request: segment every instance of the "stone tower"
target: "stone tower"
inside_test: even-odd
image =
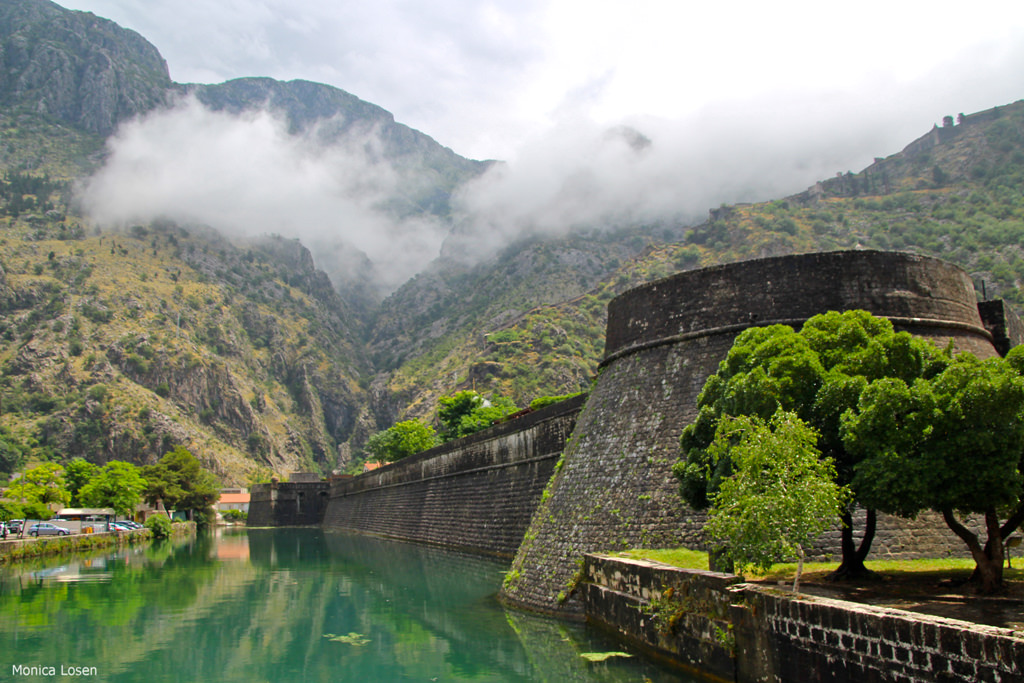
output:
[[[741,331],[749,327],[782,323],[798,328],[809,317],[832,310],[864,309],[890,319],[898,329],[986,357],[996,355],[991,335],[982,324],[972,281],[963,270],[937,259],[896,252],[848,251],[769,258],[687,272],[631,290],[613,300],[609,307],[605,356],[598,379],[509,572],[501,595],[507,602],[530,609],[568,615],[580,610],[571,592],[583,554],[632,547],[703,547],[703,516],[683,506],[671,468],[678,459],[678,439],[682,429],[696,417],[696,396]],[[900,547],[926,541],[929,534],[952,534],[934,522],[924,534],[919,528],[899,539]],[[903,521],[889,519],[894,534]],[[879,534],[888,533],[880,522]]]

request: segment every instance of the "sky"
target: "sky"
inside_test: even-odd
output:
[[[161,51],[176,82],[215,83],[245,75],[310,80],[331,84],[392,112],[395,118],[469,158],[507,161],[457,197],[456,218],[496,244],[527,232],[564,232],[581,223],[699,216],[723,203],[762,200],[799,192],[823,177],[866,167],[874,158],[894,154],[948,115],[974,112],[1024,98],[1024,6],[1017,0],[981,0],[975,3],[864,0],[853,4],[813,1],[569,0],[216,0],[61,0],[66,8],[91,11],[141,33]],[[327,193],[310,199],[318,210],[289,227],[287,213],[258,205],[274,192],[249,193],[248,221],[271,212],[279,232],[297,232],[308,241],[312,225],[324,225],[328,216],[353,213],[352,229],[333,227],[374,260],[386,258],[387,242],[366,235],[418,235],[417,258],[436,255],[445,234],[438,226],[365,227],[374,202],[352,199],[366,160],[314,159],[284,139],[272,120],[248,118],[236,138],[263,145],[268,159],[289,158],[300,178],[315,175]],[[220,160],[183,161],[179,139],[203,121],[217,127],[225,122],[186,106],[177,121],[140,124],[114,141],[104,197],[95,201],[98,212],[126,220],[126,209],[112,205],[113,182],[127,182],[141,165],[179,167],[183,177],[166,183],[168,193],[151,201],[198,207],[200,220],[232,213],[228,205],[201,212],[212,195],[186,181]],[[629,145],[623,130],[636,130],[652,142],[641,150]],[[252,178],[248,185],[282,188],[288,177]],[[250,157],[243,166],[221,170],[245,178],[257,166]],[[223,133],[198,148],[224,151]],[[344,192],[326,189],[339,174],[350,184]],[[423,264],[402,264],[396,282]]]
[[[214,83],[244,75],[310,80],[331,84],[390,110],[399,121],[423,131],[470,159],[512,159],[522,142],[576,116],[606,125],[649,117],[681,121],[723,111],[746,118],[761,108],[770,116],[831,118],[844,123],[854,115],[920,134],[946,114],[975,111],[1024,97],[1024,7],[1017,1],[979,0],[967,9],[963,2],[898,0],[833,3],[798,0],[763,1],[619,0],[376,0],[372,2],[318,0],[63,0],[64,7],[91,11],[141,33],[159,48],[177,82]]]

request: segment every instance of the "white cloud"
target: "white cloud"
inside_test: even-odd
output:
[[[568,112],[607,125],[639,115],[681,120],[722,102],[754,100],[782,92],[861,99],[866,107],[875,97],[878,82],[898,84],[887,96],[900,99],[904,88],[934,107],[974,111],[1021,98],[1019,47],[1024,41],[1024,15],[1017,0],[986,0],[965,11],[963,3],[946,0],[865,0],[854,5],[806,0],[697,2],[690,0],[436,0],[381,0],[371,3],[340,3],[329,0],[146,0],[61,0],[66,7],[91,10],[139,31],[161,49],[178,81],[217,82],[240,76],[268,76],[286,80],[298,78],[329,83],[394,112],[397,118],[471,158],[509,158],[523,141],[558,122]],[[936,113],[911,106],[896,125],[912,121],[917,129],[929,125]],[[933,75],[963,67],[974,69],[974,77],[942,82]],[[803,115],[794,102],[792,116]]]
[[[184,0],[66,0],[66,6],[96,11],[137,30],[161,48],[176,80],[213,82],[250,74],[327,82],[392,111],[398,120],[425,132],[464,156],[509,160],[460,193],[456,205],[457,227],[466,244],[489,249],[526,233],[563,234],[574,226],[701,217],[711,206],[788,195],[838,171],[861,170],[873,157],[893,154],[947,114],[968,113],[1018,100],[1024,64],[1024,15],[1016,0],[989,0],[964,11],[962,3],[866,0],[854,6],[805,0],[696,2],[655,0],[514,0],[342,3],[314,0],[227,0],[210,4]],[[324,150],[288,136],[267,113],[234,120],[192,106],[127,126],[113,142],[110,165],[92,182],[93,209],[113,220],[162,212],[241,230],[280,232],[312,244],[341,241],[358,246],[379,264],[393,265],[391,285],[436,255],[445,230],[433,223],[392,222],[375,205],[402,181],[392,169],[369,163],[356,147]],[[640,153],[606,132],[625,125],[642,131],[653,143]]]
[[[316,130],[301,136],[288,135],[284,122],[264,110],[240,116],[210,111],[191,98],[172,109],[160,111],[123,126],[109,142],[109,160],[83,187],[83,203],[93,219],[103,224],[124,225],[160,217],[209,225],[231,235],[254,235],[274,233],[297,238],[314,248],[321,246],[317,265],[337,278],[346,264],[324,259],[337,257],[339,243],[364,252],[380,270],[383,286],[394,289],[436,256],[446,230],[430,218],[394,219],[378,206],[399,190],[404,178],[369,152],[377,144],[374,131],[363,131],[326,148],[316,141]]]

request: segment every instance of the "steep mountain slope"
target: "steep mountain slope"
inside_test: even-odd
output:
[[[331,470],[358,456],[367,436],[406,416],[432,417],[438,397],[466,387],[511,397],[522,407],[535,397],[586,389],[602,356],[606,306],[611,297],[633,286],[680,270],[762,256],[838,248],[901,248],[946,258],[968,269],[987,292],[1021,304],[1024,267],[1024,102],[948,121],[897,154],[779,201],[716,208],[702,225],[640,225],[612,231],[594,226],[557,239],[525,239],[483,263],[441,258],[381,302],[376,298],[368,259],[329,280],[303,244],[279,237],[229,238],[206,227],[161,219],[116,230],[90,224],[76,208],[72,183],[103,163],[103,141],[118,123],[193,96],[212,110],[236,113],[268,108],[287,121],[290,132],[326,146],[359,143],[372,159],[392,168],[401,181],[379,208],[395,217],[427,215],[446,225],[453,191],[488,165],[465,159],[395,120],[388,112],[343,91],[316,83],[251,78],[215,85],[173,84],[157,51],[140,37],[86,13],[69,12],[45,0],[0,0],[0,423],[38,458],[151,461],[175,444],[186,444],[230,484],[300,469]]]
[[[422,212],[445,215],[449,212],[449,196],[457,186],[485,170],[489,163],[469,160],[440,145],[427,135],[396,122],[392,114],[347,92],[322,84],[299,80],[283,82],[267,78],[242,78],[215,85],[190,84],[179,87],[183,93],[193,94],[211,110],[236,113],[263,108],[285,115],[294,134],[315,128],[317,140],[323,145],[331,145],[348,136],[366,136],[372,133],[380,143],[379,157],[405,174],[404,196],[393,198],[394,208],[399,215]]]
[[[374,349],[405,348],[388,380],[391,391],[406,399],[408,414],[428,415],[438,395],[469,387],[512,396],[522,405],[537,395],[566,393],[585,387],[603,353],[605,304],[613,295],[638,284],[687,269],[768,256],[836,249],[876,248],[905,250],[944,258],[968,270],[985,296],[1003,298],[1019,309],[1024,303],[1024,101],[944,122],[893,156],[879,160],[859,173],[848,173],[823,181],[793,197],[758,204],[727,206],[712,210],[705,224],[649,233],[650,246],[632,259],[600,261],[610,274],[597,275],[601,268],[590,268],[598,283],[589,290],[583,277],[576,292],[562,286],[580,270],[567,258],[546,274],[544,253],[558,254],[560,249],[594,246],[581,235],[562,243],[509,248],[515,259],[477,267],[473,278],[449,290],[419,277],[384,304],[384,319],[397,308],[421,313],[406,317],[406,328],[377,326]],[[564,301],[519,295],[518,305],[501,309],[510,267],[514,262],[529,263],[516,280],[540,291],[562,292]],[[495,293],[488,308],[477,303],[482,288]],[[437,292],[456,292],[449,301]],[[415,335],[429,324],[430,334]],[[417,341],[403,346],[403,338]],[[615,245],[624,246],[621,234]]]
[[[171,83],[166,64],[155,47],[136,33],[122,28],[113,22],[85,12],[70,12],[46,0],[0,0],[0,105],[8,107],[30,106],[33,110],[90,133],[109,135],[122,120],[150,110],[162,102]]]
[[[359,327],[322,273],[315,272],[308,252],[297,243],[273,238],[241,247],[214,235],[171,225],[137,226],[127,234],[85,235],[80,225],[69,220],[46,221],[31,216],[5,219],[0,257],[4,270],[0,293],[3,311],[0,360],[4,426],[36,448],[36,456],[152,461],[175,444],[187,444],[227,481],[242,483],[262,472],[329,469],[338,464],[338,447],[353,435],[361,408]]]
[[[558,240],[537,240],[515,244],[488,262],[470,266],[440,260],[382,303],[369,340],[380,376],[374,386],[386,386],[398,406],[407,406],[401,413],[430,417],[438,396],[468,387],[508,396],[522,406],[541,395],[569,393],[588,388],[603,341],[603,306],[616,286],[603,283],[615,270],[654,244],[681,239],[682,229],[666,229],[659,226],[612,232],[597,231]],[[582,306],[584,297],[597,289],[602,295],[590,294],[590,313],[550,325],[536,322],[516,338],[537,354],[516,363],[504,363],[494,355],[494,345],[503,343],[512,328],[543,310],[572,299]]]
[[[286,119],[296,135],[313,132],[325,147],[355,135],[376,137],[381,162],[394,165],[410,179],[386,209],[397,215],[427,211],[446,213],[448,192],[464,178],[478,174],[485,165],[461,158],[421,133],[395,123],[390,113],[335,88],[313,83],[247,79],[211,86],[172,84],[160,54],[140,36],[87,13],[71,12],[45,0],[0,0],[0,171],[0,328],[0,423],[31,448],[33,457],[62,459],[80,454],[99,462],[112,458],[150,462],[172,446],[184,442],[229,484],[299,469],[329,471],[348,460],[351,442],[360,445],[376,425],[361,383],[370,371],[362,340],[373,288],[338,293],[302,244],[280,238],[228,239],[205,227],[160,221],[111,232],[92,225],[75,210],[72,180],[85,176],[102,163],[104,136],[126,119],[157,110],[190,93],[213,109],[237,112],[267,108]],[[353,274],[353,283],[367,288],[371,267]]]

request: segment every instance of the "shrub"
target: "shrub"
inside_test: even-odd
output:
[[[242,510],[231,509],[224,512],[223,516],[226,520],[234,522],[243,521],[247,521],[247,513]]]
[[[534,399],[530,404],[530,408],[535,410],[576,397],[585,392],[577,392],[568,394],[555,396],[545,396]]]
[[[153,515],[146,520],[144,524],[145,528],[149,529],[154,539],[160,539],[167,538],[171,535],[172,529],[172,523],[165,515]]]

